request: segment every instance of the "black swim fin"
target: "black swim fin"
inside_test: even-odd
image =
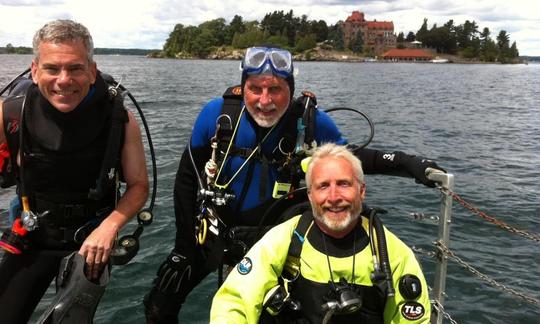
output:
[[[98,281],[95,283],[87,279],[84,273],[85,258],[76,252],[73,252],[62,260],[56,282],[57,291],[56,296],[47,309],[38,320],[37,324],[92,324],[96,309],[108,283],[110,278],[109,266],[107,265]]]

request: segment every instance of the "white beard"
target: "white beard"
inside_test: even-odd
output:
[[[279,108],[273,103],[263,108],[260,103],[256,103],[255,107],[247,107],[248,111],[259,127],[268,128],[274,126],[281,118],[285,113],[287,109],[286,108],[279,111]],[[260,111],[270,111],[275,109],[275,113],[270,116],[264,116]]]
[[[323,208],[320,206],[316,206],[312,201],[311,203],[313,214],[315,219],[326,226],[329,229],[336,232],[339,232],[347,228],[360,217],[361,212],[362,208],[361,202],[357,202],[355,201],[353,206],[349,210],[346,215],[343,219],[336,220],[324,217],[323,212]]]

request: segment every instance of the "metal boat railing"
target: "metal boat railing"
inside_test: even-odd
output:
[[[446,281],[448,259],[441,247],[449,247],[450,239],[450,228],[452,216],[452,204],[453,200],[451,195],[444,194],[445,191],[453,191],[454,187],[454,178],[453,174],[445,173],[437,169],[427,168],[426,175],[429,179],[438,183],[442,190],[440,214],[438,228],[438,235],[436,243],[438,250],[436,256],[436,264],[434,284],[432,288],[432,294],[434,301],[434,312],[432,313],[431,324],[442,324],[444,317],[444,296]]]

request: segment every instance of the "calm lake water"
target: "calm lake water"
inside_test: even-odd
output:
[[[538,88],[540,65],[502,65],[333,63],[300,62],[296,89],[314,91],[322,108],[349,107],[358,109],[370,116],[375,125],[375,137],[369,147],[390,150],[399,150],[432,158],[455,177],[455,192],[488,214],[516,227],[540,235],[540,96]],[[149,289],[157,268],[172,248],[175,230],[172,197],[173,182],[181,153],[189,137],[192,124],[203,104],[211,98],[220,96],[227,87],[240,82],[239,61],[166,60],[124,56],[97,56],[98,67],[122,82],[138,100],[150,125],[158,163],[158,187],[154,223],[144,230],[139,254],[130,264],[113,269],[112,279],[96,314],[95,323],[144,323],[142,297]],[[454,202],[450,248],[461,258],[485,274],[506,286],[540,300],[539,244],[510,233],[483,220]],[[431,251],[438,227],[431,219],[439,213],[439,191],[416,184],[413,179],[370,175],[367,179],[367,203],[389,210],[383,217],[384,223],[407,243]],[[504,291],[489,285],[454,262],[449,261],[445,306],[453,319],[460,323],[538,323],[540,306],[528,303]],[[207,323],[210,301],[217,287],[214,274],[192,293],[179,316],[185,323]],[[332,115],[351,142],[358,142],[367,136],[367,123],[352,113],[337,112]],[[0,87],[30,64],[31,56],[0,55]],[[435,264],[430,256],[419,254],[428,282],[433,283]],[[13,190],[2,190],[0,194],[0,212],[4,215]],[[51,288],[36,311],[36,318],[50,301],[55,290]],[[424,213],[426,220],[413,220],[410,213]],[[0,218],[0,227],[6,227],[5,217]],[[126,231],[133,231],[134,223]]]

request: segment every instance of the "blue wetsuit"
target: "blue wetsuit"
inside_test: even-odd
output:
[[[277,178],[277,168],[271,166],[268,170],[264,200],[260,196],[261,160],[253,157],[254,163],[250,184],[246,184],[248,169],[248,164],[245,165],[234,179],[230,186],[236,197],[240,196],[244,185],[248,186],[247,193],[241,205],[237,206],[238,200],[232,201],[232,206],[235,210],[244,211],[251,209],[272,198],[271,196],[274,184]],[[223,99],[219,98],[211,101],[203,108],[194,125],[191,142],[192,149],[208,147],[211,139],[216,133],[216,121],[221,114],[221,108],[223,104]],[[255,149],[264,136],[260,134],[271,129],[261,130],[245,109],[240,119],[239,127],[233,142],[237,147]],[[323,110],[317,109],[316,114],[317,128],[315,132],[315,140],[319,143],[331,142],[341,144],[347,143],[330,117]],[[269,157],[278,149],[278,142],[283,137],[284,122],[287,118],[290,110],[285,115],[262,143],[262,154]],[[232,156],[225,161],[224,168],[226,178],[232,177],[246,160],[243,156]]]

